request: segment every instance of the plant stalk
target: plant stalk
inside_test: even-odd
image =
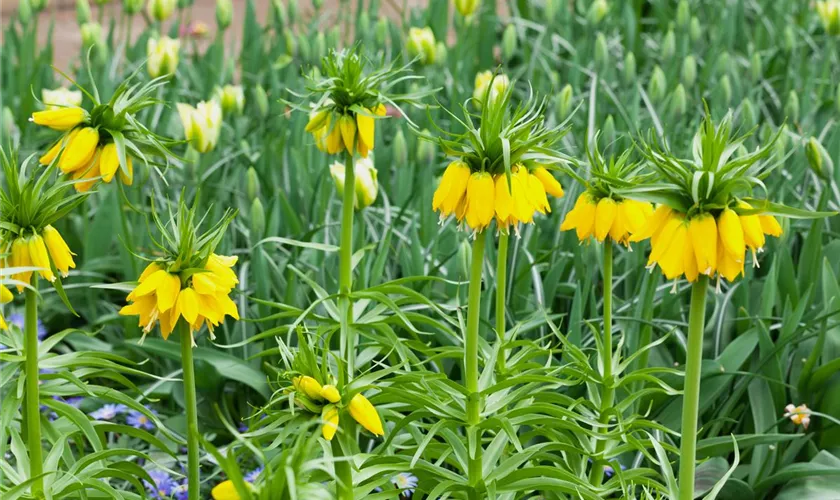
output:
[[[606,414],[613,407],[615,394],[613,379],[612,310],[613,280],[613,241],[608,237],[604,240],[603,265],[603,291],[604,295],[603,308],[603,343],[602,347],[603,367],[603,377],[600,414],[599,422],[604,426],[599,428],[599,433],[606,434],[610,431],[606,426],[610,421]],[[605,461],[597,456],[605,451],[608,442],[606,438],[597,440],[595,448],[596,459],[590,474],[590,481],[597,486],[603,482]]]
[[[341,446],[337,435],[331,442],[334,461],[334,469],[336,477],[336,496],[337,500],[354,500],[351,464],[347,461]]]
[[[705,324],[705,312],[708,277],[701,274],[692,286],[689,320],[685,375],[684,396],[682,412],[679,483],[679,500],[693,500],[694,494],[696,448],[699,405],[699,397],[701,381],[701,368],[703,349],[703,336]]]
[[[505,233],[501,233],[499,239],[497,255],[496,290],[496,306],[495,310],[496,318],[496,331],[500,347],[497,359],[497,371],[500,377],[503,377],[506,370],[505,347],[506,325],[506,315],[505,302],[507,286],[507,259],[509,238],[509,234]]]
[[[41,435],[39,380],[39,345],[37,333],[37,290],[26,288],[25,293],[25,322],[24,326],[25,372],[25,410],[27,434],[27,443],[30,465],[29,478],[39,477],[32,485],[31,490],[33,496],[39,497],[43,490],[43,478],[40,478],[43,472],[42,446]],[[33,274],[31,281],[32,288],[37,288],[37,275]]]
[[[486,234],[482,232],[477,234],[472,247],[472,256],[469,287],[468,292],[468,313],[464,355],[465,377],[465,387],[469,395],[467,403],[467,418],[468,430],[474,430],[477,443],[475,447],[475,456],[469,458],[469,466],[468,475],[469,483],[472,488],[470,495],[476,498],[478,486],[482,478],[482,453],[481,434],[479,429],[481,400],[478,382],[479,378],[478,355],[481,285]]]
[[[195,381],[195,374],[192,349],[192,338],[187,322],[183,319],[178,322],[181,348],[181,359],[183,370],[183,379],[187,421],[188,474],[188,500],[199,500],[200,484],[199,453],[199,434],[197,414],[197,403]]]
[[[352,285],[353,222],[354,216],[355,182],[354,160],[352,152],[346,151],[345,169],[339,258],[339,289],[340,331],[342,358],[346,363],[346,383],[353,379],[355,370],[356,346],[355,334],[352,328],[352,301],[350,297]]]

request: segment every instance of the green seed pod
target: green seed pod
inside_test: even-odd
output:
[[[417,145],[417,160],[419,164],[424,165],[431,164],[434,160],[436,153],[436,147],[434,143],[424,139],[420,139]],[[426,136],[430,135],[429,129],[424,129],[420,135]]]
[[[313,56],[316,61],[320,61],[326,54],[326,38],[323,32],[318,32],[315,37],[315,41],[313,49]]]
[[[572,109],[573,93],[573,89],[570,84],[566,84],[556,98],[556,102],[555,102],[558,121],[564,121],[569,115]]]
[[[623,78],[624,83],[629,85],[635,82],[637,77],[637,69],[636,60],[635,56],[633,52],[628,52],[624,59]]]
[[[514,55],[517,49],[517,35],[516,30],[513,24],[509,24],[505,29],[503,34],[501,48],[502,57],[503,61],[510,61]]]
[[[810,168],[818,177],[824,181],[829,182],[833,179],[834,173],[834,166],[833,161],[827,151],[815,137],[811,137],[807,143],[805,149],[806,155]]]
[[[688,55],[683,61],[681,73],[681,80],[685,87],[689,89],[693,87],[696,81],[697,73],[697,65],[696,60],[693,55]]]
[[[558,0],[544,0],[544,9],[543,11],[546,23],[550,25],[554,23],[557,14],[558,4]]]
[[[377,22],[375,29],[376,41],[379,46],[384,47],[387,41],[388,35],[390,30],[388,18],[382,15]]]
[[[606,0],[595,0],[590,6],[589,10],[587,14],[587,19],[591,24],[596,25],[600,23],[609,11],[609,5]]]
[[[84,24],[89,22],[91,18],[91,10],[89,5],[88,0],[76,0],[76,11],[77,21],[80,26]]]
[[[609,114],[606,119],[603,126],[601,135],[603,138],[605,145],[611,145],[615,142],[616,138],[616,131],[614,118],[612,114]]]
[[[702,27],[698,18],[696,17],[692,17],[691,22],[689,29],[689,35],[692,42],[697,42],[701,39],[703,31]]]
[[[675,54],[676,48],[676,44],[675,35],[673,30],[669,30],[665,36],[662,42],[661,49],[661,55],[663,60],[669,60],[673,58]]]
[[[674,117],[681,117],[686,113],[687,107],[687,100],[685,88],[682,83],[679,83],[675,89],[671,97],[671,111]]]
[[[448,54],[448,49],[443,41],[439,41],[436,45],[435,54],[436,52],[435,60],[436,64],[441,66],[445,66],[447,62]]]
[[[605,69],[609,61],[609,54],[607,42],[605,36],[599,32],[596,37],[594,51],[594,58],[596,70],[600,72]]]
[[[732,89],[730,80],[728,75],[723,75],[720,80],[719,85],[720,94],[722,102],[727,105],[731,102],[732,96]]]
[[[406,138],[401,127],[397,131],[394,137],[392,147],[394,157],[393,158],[393,162],[396,167],[400,168],[407,165],[408,161],[408,147]]]
[[[761,80],[762,76],[762,70],[763,68],[761,56],[757,51],[752,54],[750,62],[750,69],[751,77],[753,82],[757,82]]]
[[[676,22],[677,26],[684,29],[689,25],[691,19],[690,16],[691,16],[689,4],[687,0],[681,0],[678,5],[676,17]]]
[[[233,7],[232,0],[217,0],[216,7],[216,19],[219,29],[223,31],[229,27],[232,21],[233,15]]]
[[[472,260],[472,247],[467,238],[462,238],[458,248],[458,271],[461,277],[465,277],[469,276],[470,268],[470,264]]]
[[[290,26],[294,26],[297,22],[298,18],[298,5],[297,0],[287,0],[287,7],[288,21]]]
[[[784,107],[784,114],[787,119],[794,123],[798,123],[800,116],[800,107],[798,95],[795,91],[790,91],[787,101]]]
[[[262,239],[265,232],[265,211],[259,198],[254,198],[250,210],[250,230],[251,242],[254,243]]]
[[[269,110],[269,102],[267,94],[265,90],[262,86],[258,84],[255,88],[254,97],[261,117],[267,117]]]
[[[286,47],[286,53],[291,57],[295,57],[297,53],[297,45],[294,33],[290,31],[286,31],[284,34],[284,38]]]
[[[246,176],[246,193],[247,199],[255,199],[259,196],[260,192],[260,184],[258,176],[256,171],[254,167],[250,167],[247,171]]]
[[[666,76],[660,66],[656,65],[653,70],[648,86],[648,95],[653,103],[659,103],[664,97],[667,86]]]
[[[757,122],[757,118],[755,109],[752,103],[748,98],[744,98],[740,106],[740,123],[742,128],[749,129],[753,128]]]
[[[18,7],[18,16],[20,20],[23,25],[28,25],[32,18],[33,13],[31,4],[29,0],[20,0]]]
[[[308,39],[305,34],[301,33],[298,37],[298,41],[297,45],[298,49],[298,53],[301,59],[305,61],[309,61],[311,56],[311,47]]]

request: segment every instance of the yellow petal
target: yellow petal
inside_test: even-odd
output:
[[[643,230],[648,219],[654,211],[650,203],[637,201],[637,200],[626,199],[621,203],[620,210],[623,216],[623,220],[627,233],[634,234]]]
[[[753,250],[763,248],[765,241],[764,233],[762,229],[760,220],[758,215],[740,215],[739,218],[743,231],[745,245]],[[744,209],[750,209],[752,208],[749,204],[741,202],[739,206]]]
[[[686,259],[685,250],[688,237],[686,224],[680,219],[678,224],[674,231],[667,249],[661,257],[657,261],[663,273],[667,279],[675,279],[680,277],[684,273]]]
[[[324,422],[322,426],[322,436],[328,441],[332,440],[338,428],[339,420],[339,416],[338,409],[333,405],[327,405],[323,408],[321,417]]]
[[[32,115],[32,120],[36,125],[46,126],[55,130],[64,131],[69,130],[83,122],[86,117],[86,111],[79,107],[62,107],[50,110],[35,112]]]
[[[177,321],[178,314],[182,315],[187,322],[191,324],[195,323],[198,316],[199,308],[199,302],[196,292],[191,288],[186,288],[181,290],[178,296],[176,306],[176,312],[174,318]]]
[[[494,201],[497,220],[500,225],[506,225],[510,222],[510,218],[513,211],[513,200],[511,194],[509,185],[506,174],[502,173],[497,175],[494,182],[495,186]]]
[[[759,215],[759,220],[761,225],[762,231],[766,234],[774,237],[778,237],[782,235],[783,231],[781,226],[775,217],[771,215]]]
[[[99,168],[102,179],[105,183],[110,183],[119,168],[119,161],[117,149],[115,143],[109,143],[102,147],[101,149],[99,161]]]
[[[13,296],[11,292],[4,285],[0,285],[0,304],[5,304],[10,302],[13,300]]]
[[[11,267],[32,267],[32,263],[28,244],[24,238],[16,238],[12,244],[11,251]],[[10,278],[29,284],[31,281],[32,271],[14,273]],[[25,288],[21,285],[16,285],[17,291],[21,294]]]
[[[349,411],[352,417],[361,425],[370,432],[378,436],[384,435],[383,427],[377,411],[367,398],[361,394],[356,394],[352,399],[349,405]]]
[[[327,151],[330,154],[336,154],[343,151],[344,146],[342,142],[342,137],[340,127],[337,122],[333,127],[328,136],[326,141]]]
[[[608,197],[604,197],[597,203],[595,214],[595,236],[597,241],[603,242],[610,230],[616,217],[617,207],[615,201]]]
[[[339,126],[344,146],[352,155],[354,150],[356,131],[356,124],[354,119],[348,115],[342,115],[339,121]]]
[[[227,480],[215,486],[211,491],[212,500],[240,500],[240,496],[231,480]]]
[[[544,214],[552,212],[547,198],[545,189],[541,181],[536,176],[528,174],[528,186],[529,198],[532,204],[538,212]]]
[[[712,276],[716,270],[717,266],[717,259],[718,251],[717,247],[718,237],[718,232],[714,217],[709,214],[702,214],[692,218],[689,223],[689,233],[692,249],[696,259],[696,267],[701,274]]]
[[[158,309],[162,312],[166,312],[175,305],[181,290],[181,282],[179,276],[173,274],[165,273],[165,275],[161,280],[160,284],[156,291],[157,303]],[[177,321],[177,317],[173,318],[173,323]]]
[[[81,129],[75,134],[68,138],[67,144],[59,160],[58,167],[65,173],[69,173],[89,165],[93,159],[96,152],[99,139],[99,133],[97,129],[92,127],[86,127]]]
[[[718,231],[725,250],[737,262],[743,262],[746,248],[743,230],[739,216],[732,210],[726,207],[718,217]]]
[[[132,185],[133,181],[133,162],[131,157],[127,155],[126,160],[126,172],[119,168],[119,173],[120,179],[123,184],[128,186]]]
[[[375,120],[373,117],[373,111],[369,110],[365,110],[371,115],[367,115],[360,113],[356,113],[356,119],[359,136],[359,142],[368,150],[372,150],[374,147],[375,133]]]
[[[465,195],[467,186],[470,176],[470,168],[465,162],[457,160],[450,163],[443,175],[440,183],[434,195],[433,202],[433,210],[439,210],[444,217],[448,216],[455,212],[461,200]]]
[[[695,253],[693,244],[690,235],[686,240],[684,247],[684,261],[683,265],[684,269],[684,273],[687,280],[692,283],[696,281],[699,274],[697,264],[697,259]]]
[[[39,163],[45,166],[51,164],[56,157],[60,151],[64,143],[64,137],[55,142],[55,144],[39,159]]]
[[[547,194],[558,198],[564,196],[564,192],[561,185],[547,169],[543,167],[537,167],[531,171],[531,174],[535,176],[542,184]]]
[[[330,384],[322,386],[319,395],[331,403],[338,403],[341,399],[340,394],[335,386]]]
[[[732,283],[743,271],[743,262],[739,263],[735,259],[725,248],[721,237],[719,235],[717,261],[718,265],[717,269],[719,274]]]
[[[637,232],[635,232],[630,239],[631,242],[636,242],[651,238],[661,230],[669,219],[673,210],[665,205],[659,205],[650,217],[649,215],[643,228]]]
[[[626,244],[628,235],[624,205],[630,200],[624,200],[624,201],[616,203],[616,213],[609,232],[610,237],[613,241]]]
[[[28,249],[33,266],[43,268],[39,272],[41,277],[51,282],[55,282],[55,277],[51,269],[51,266],[45,243],[42,237],[36,234],[28,239]]]
[[[651,253],[649,257],[648,265],[655,262],[659,262],[666,254],[674,240],[674,236],[680,226],[682,226],[684,221],[678,213],[672,213],[655,239],[652,239],[651,246]]]
[[[192,276],[192,287],[200,294],[206,294],[211,295],[216,293],[217,289],[211,277],[210,273],[197,273]]]
[[[476,172],[471,175],[468,181],[467,188],[467,199],[466,216],[467,224],[476,231],[480,231],[487,227],[492,221],[495,213],[495,206],[494,202],[495,192],[495,188],[492,177],[488,172]]]
[[[75,268],[76,266],[72,256],[74,255],[70,250],[66,243],[63,239],[59,232],[50,225],[43,228],[42,235],[53,263],[63,277],[67,276],[70,268]]]

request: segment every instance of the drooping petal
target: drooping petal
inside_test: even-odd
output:
[[[530,172],[534,176],[543,184],[546,194],[559,198],[564,196],[564,192],[561,185],[551,173],[545,167],[537,167]]]
[[[699,273],[709,276],[713,275],[717,267],[717,259],[718,251],[717,247],[718,237],[718,231],[715,219],[711,214],[705,213],[692,218],[689,223],[689,234],[693,251],[696,258],[696,266]]]
[[[597,203],[595,214],[595,236],[597,241],[603,242],[607,235],[608,235],[616,216],[617,207],[615,201],[608,197],[604,197]]]
[[[725,250],[736,262],[743,262],[746,248],[743,229],[741,222],[737,214],[729,208],[725,208],[718,217],[718,231]]]
[[[781,226],[778,221],[774,216],[770,215],[759,215],[759,220],[761,225],[762,231],[766,234],[774,237],[778,237],[782,235],[783,231]]]
[[[495,193],[495,188],[492,177],[488,172],[475,172],[470,177],[467,186],[467,199],[466,216],[467,224],[476,231],[480,231],[487,227],[492,221],[495,213],[495,205],[494,201]]]

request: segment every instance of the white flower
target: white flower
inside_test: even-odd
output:
[[[165,36],[159,39],[150,38],[147,43],[147,56],[148,60],[147,65],[148,73],[152,78],[156,78],[162,75],[174,74],[179,62],[180,40],[167,37]]]
[[[510,81],[507,75],[500,73],[494,77],[493,72],[489,71],[479,72],[475,77],[473,97],[474,103],[477,108],[481,109],[484,103],[484,99],[485,95],[488,91],[488,86],[492,85],[489,91],[489,100],[494,101],[500,95],[505,92],[510,85]]]
[[[195,107],[186,104],[178,103],[177,107],[185,133],[185,137],[198,152],[205,153],[212,150],[217,144],[221,130],[222,116],[222,110],[220,104],[215,100],[199,102]]]
[[[792,404],[788,404],[785,408],[784,418],[789,418],[796,425],[802,425],[804,429],[807,429],[810,423],[810,411],[807,406],[808,405],[803,404],[799,406],[795,406]]]
[[[240,114],[243,112],[245,103],[244,92],[242,86],[238,85],[226,85],[223,87],[216,87],[215,92],[216,99],[218,99],[225,114],[232,114],[230,113]]]
[[[45,105],[45,109],[49,110],[64,107],[80,107],[82,102],[82,92],[78,90],[73,91],[64,87],[60,87],[52,90],[46,89],[42,89],[42,101]]]

